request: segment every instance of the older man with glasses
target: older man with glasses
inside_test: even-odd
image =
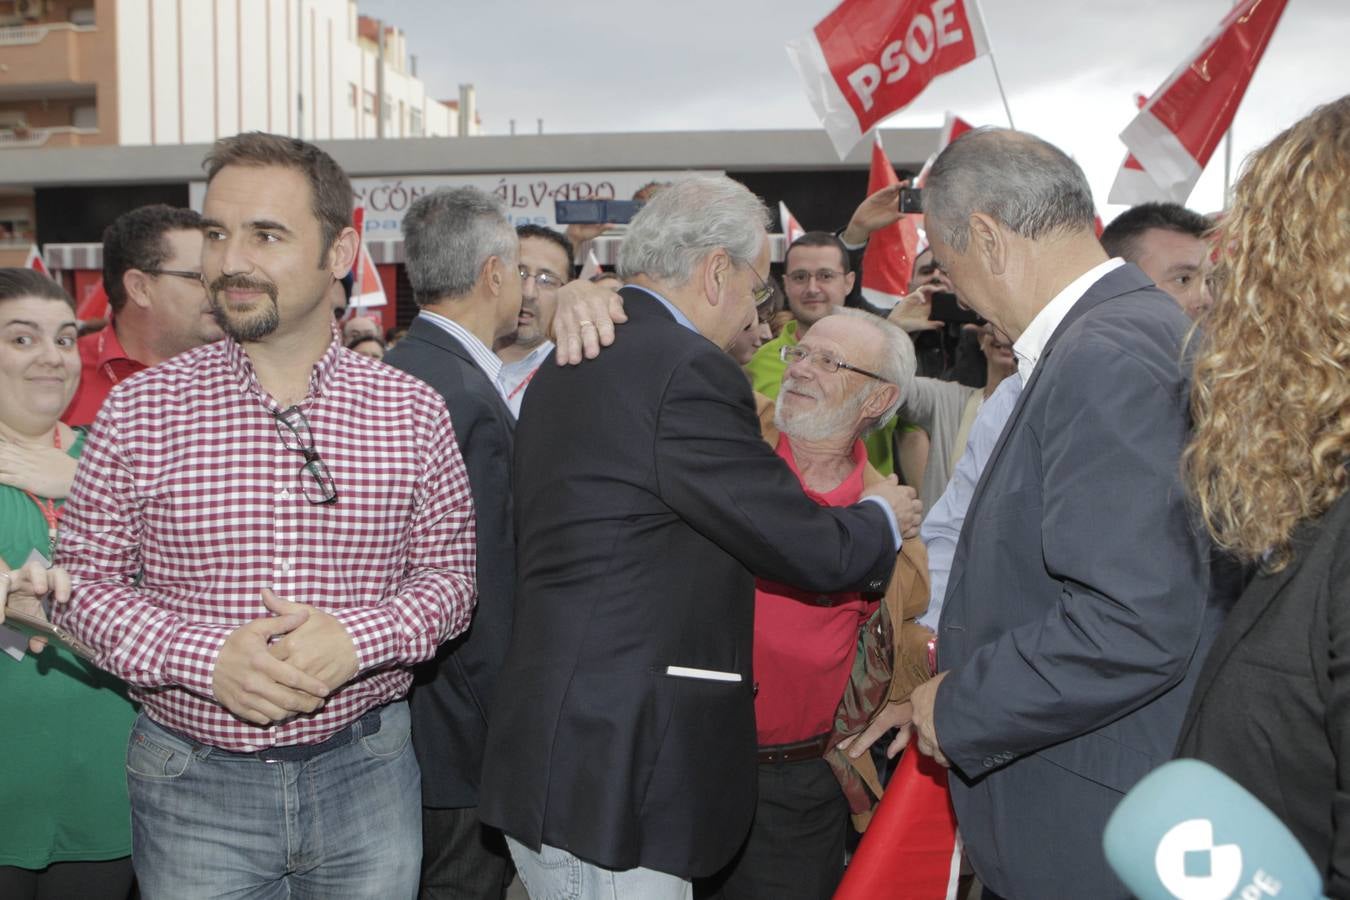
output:
[[[806,232],[788,247],[784,262],[783,284],[788,306],[793,316],[777,337],[765,343],[744,367],[756,392],[771,399],[777,397],[787,364],[780,355],[781,348],[795,346],[808,335],[812,327],[836,309],[843,308],[855,281],[855,273],[851,270],[849,252],[840,238],[826,232]],[[869,461],[885,476],[896,471],[895,454],[896,423],[892,421],[865,438]]]
[[[733,862],[706,887],[721,900],[766,897],[807,900],[830,897],[842,876],[850,811],[865,821],[875,799],[863,785],[876,786],[875,773],[866,760],[850,763],[833,746],[844,735],[855,733],[889,701],[903,704],[912,688],[927,678],[926,645],[932,633],[915,623],[928,602],[926,555],[918,538],[903,542],[885,598],[854,592],[823,593],[763,578],[756,580],[753,653],[757,742],[757,803],[749,836]],[[866,487],[884,479],[867,461],[861,437],[891,420],[914,379],[914,351],[905,333],[885,320],[860,310],[838,309],[816,323],[800,343],[778,349],[786,368],[776,402],[758,396],[762,435],[799,481],[807,496],[823,507],[854,503]],[[860,632],[872,642],[859,651]]]

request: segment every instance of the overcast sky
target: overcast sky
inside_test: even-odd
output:
[[[454,99],[460,83],[475,83],[484,133],[507,134],[511,118],[521,133],[533,133],[540,117],[547,133],[794,128],[820,127],[783,46],[806,32],[835,5],[829,0],[497,0],[490,2],[441,2],[437,0],[359,0],[358,10],[406,30],[409,50],[417,56],[420,76],[434,97]],[[983,0],[984,19],[1017,127],[1057,143],[1083,166],[1107,219],[1119,211],[1105,200],[1125,151],[1117,136],[1134,114],[1133,93],[1151,94],[1218,24],[1232,0]],[[1317,105],[1350,91],[1350,0],[1290,0],[1237,115],[1233,131],[1234,179],[1241,159]],[[986,57],[934,82],[911,106],[888,119],[884,127],[939,126],[948,109],[977,124],[1007,124],[989,61]],[[1189,202],[1202,211],[1218,209],[1222,203],[1223,149],[1220,145]]]

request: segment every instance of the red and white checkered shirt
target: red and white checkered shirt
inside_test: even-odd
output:
[[[468,478],[444,403],[429,385],[334,343],[314,368],[302,410],[339,495],[335,504],[312,505],[303,494],[302,454],[284,447],[273,415],[281,409],[261,387],[241,345],[228,339],[177,356],[122,383],[109,395],[92,428],[63,516],[56,560],[77,579],[73,598],[56,616],[62,624],[98,650],[97,664],[127,681],[151,718],[211,746],[238,752],[322,741],[375,707],[405,695],[412,681],[407,666],[432,657],[437,645],[467,628],[475,600],[475,522]],[[315,713],[265,728],[238,719],[213,698],[212,673],[221,645],[234,628],[268,613],[260,597],[265,586],[284,599],[314,605],[341,620],[354,641],[360,671]]]

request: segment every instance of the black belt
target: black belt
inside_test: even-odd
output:
[[[823,758],[828,749],[830,734],[828,732],[806,740],[792,743],[758,747],[757,758],[760,764],[785,763]]]
[[[162,725],[160,727],[192,745],[194,750],[209,748],[213,755],[222,754],[228,757],[249,758],[265,762],[303,762],[352,743],[360,738],[378,733],[382,725],[381,714],[383,707],[376,707],[363,715],[357,720],[319,743],[278,746],[250,752],[231,751],[205,744],[191,737]]]

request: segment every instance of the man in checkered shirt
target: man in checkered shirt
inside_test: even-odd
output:
[[[127,764],[133,819],[133,861],[146,900],[208,896],[413,897],[417,888],[421,842],[419,774],[409,739],[408,668],[467,627],[475,599],[475,522],[467,477],[445,406],[433,389],[403,373],[342,348],[334,331],[326,291],[350,267],[357,251],[349,179],[327,154],[299,140],[252,132],[220,141],[207,159],[202,276],[226,340],[188,352],[128,379],[112,392],[97,418],[64,513],[57,561],[75,577],[74,595],[57,620],[97,649],[97,664],[127,680],[143,709],[131,735]]]

